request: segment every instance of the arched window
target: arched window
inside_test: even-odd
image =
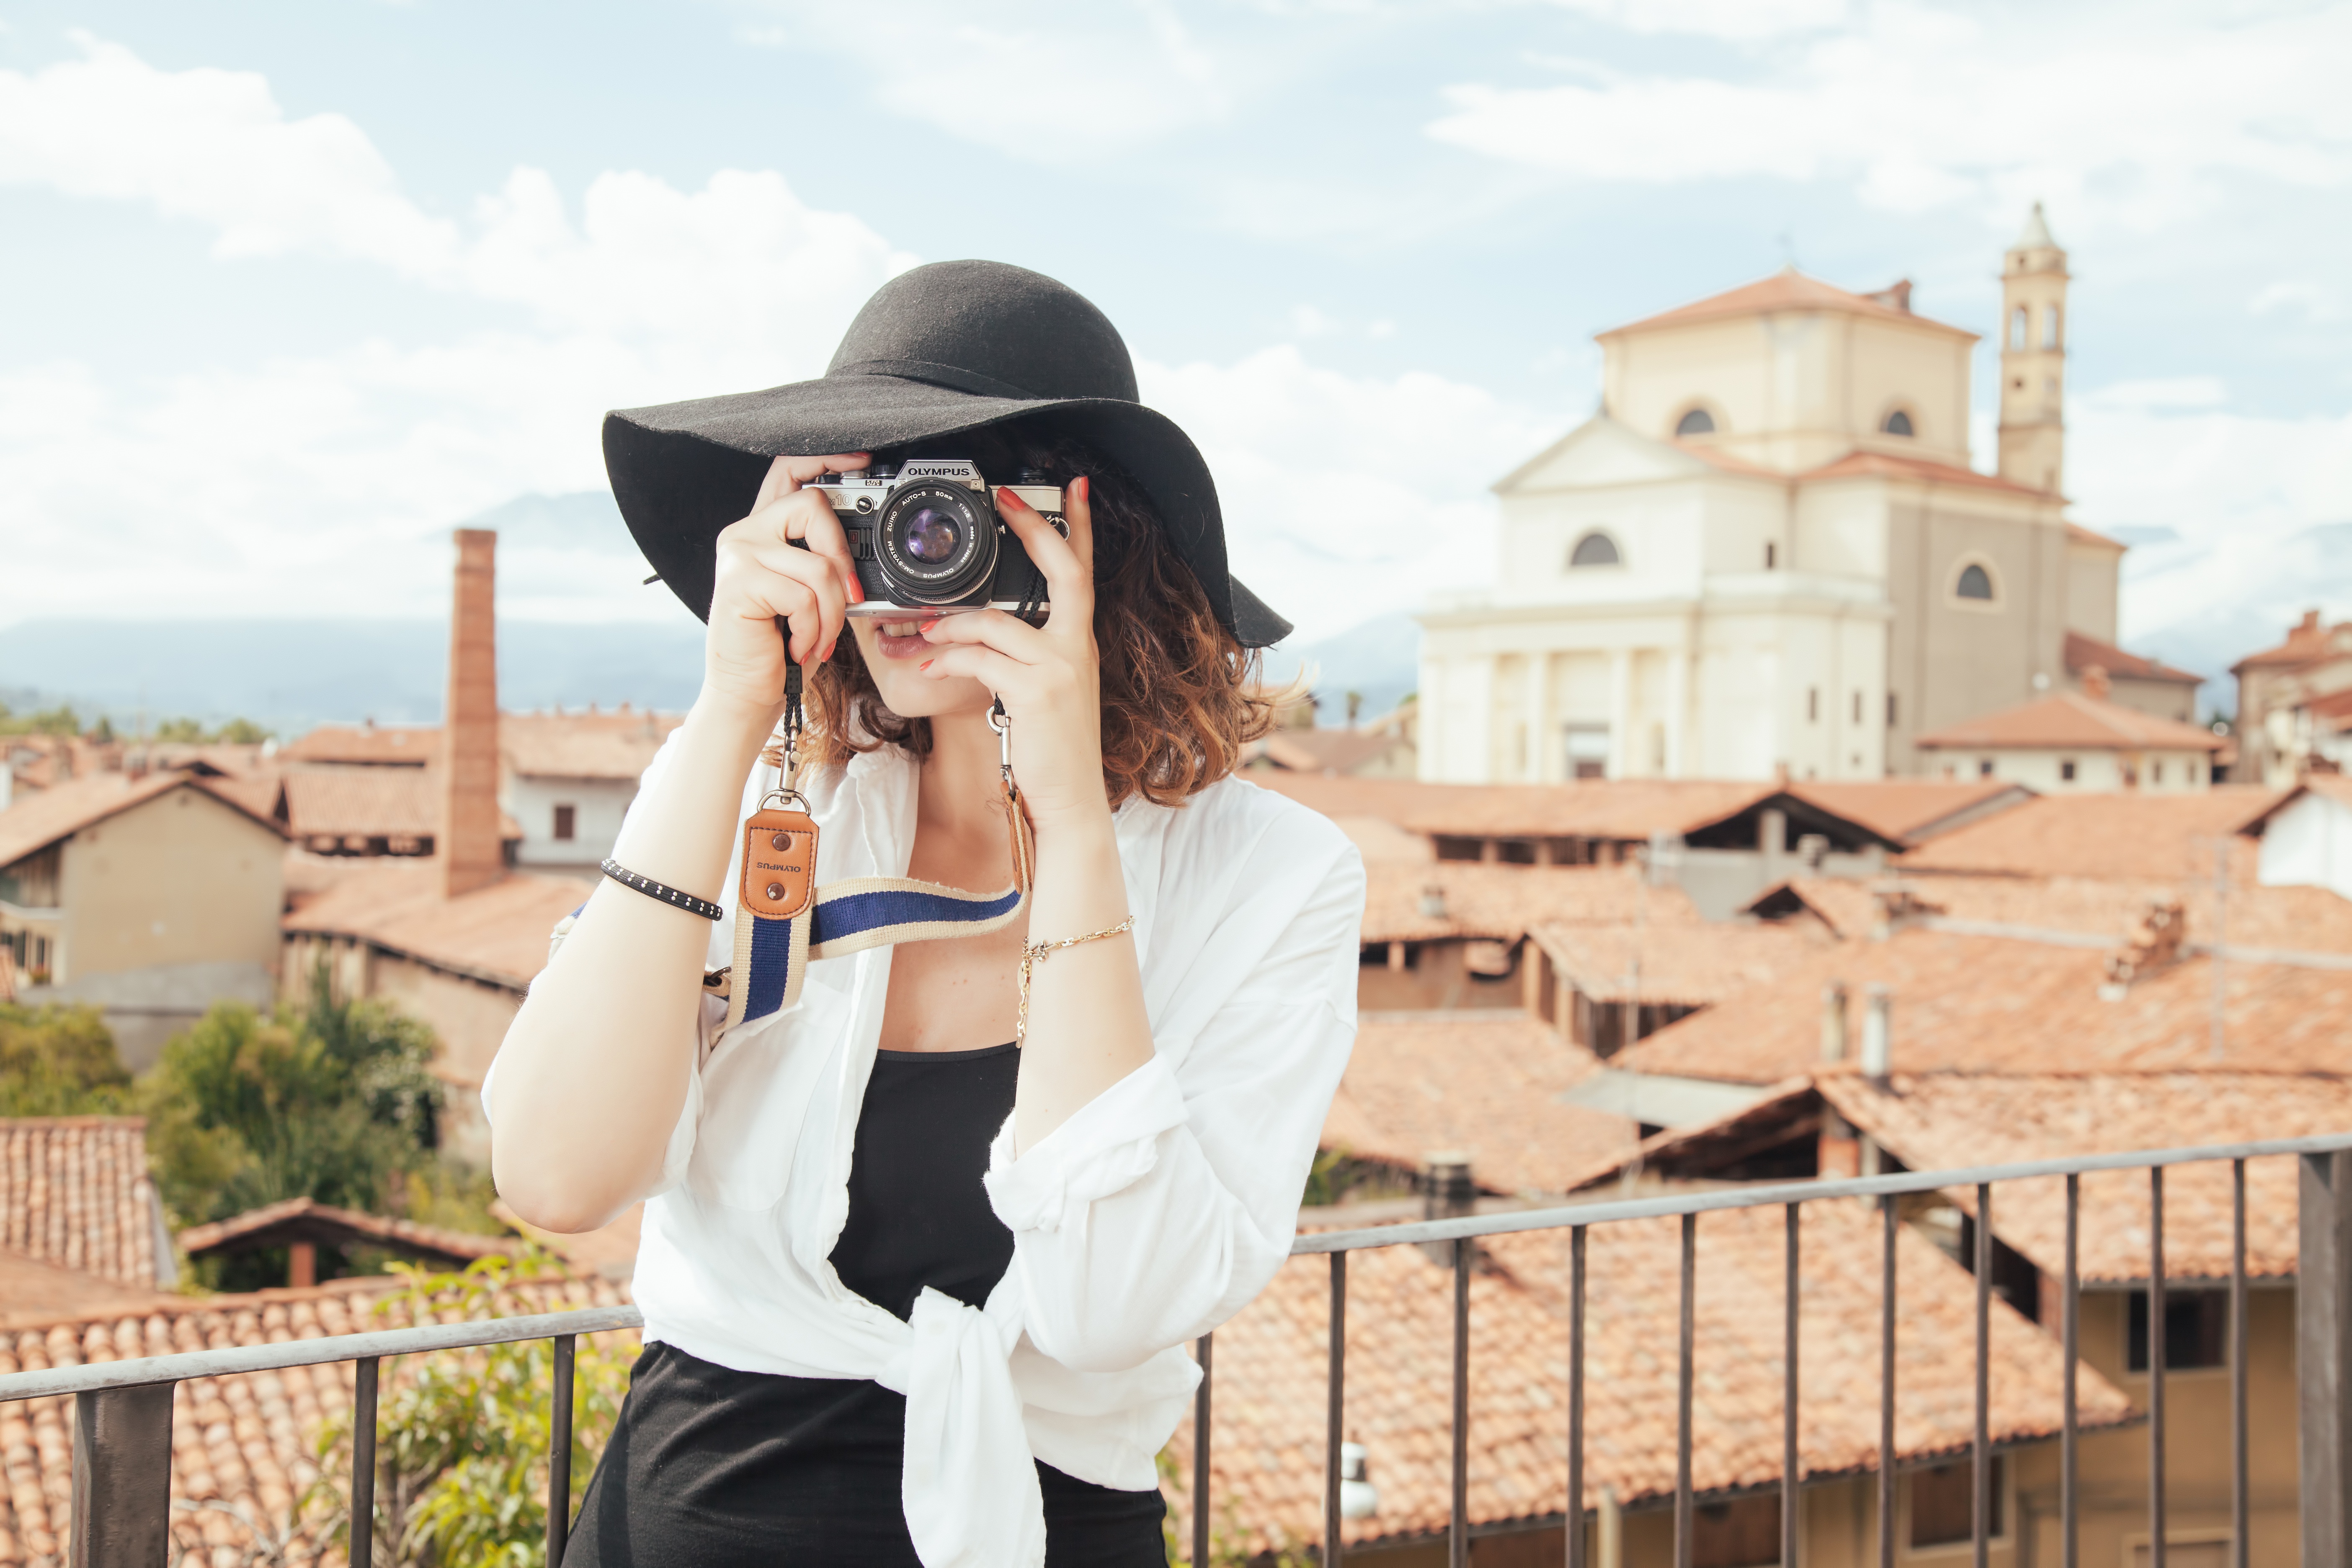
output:
[[[1714,433],[1717,428],[1712,416],[1705,408],[1694,407],[1684,413],[1676,423],[1675,433],[1677,437]]]
[[[1990,574],[1983,565],[1971,562],[1962,569],[1956,581],[1954,592],[1958,598],[1987,602],[1995,599],[1994,586]]]
[[[2057,349],[2061,344],[2061,320],[2060,308],[2054,304],[2044,308],[2042,347],[2046,349]]]
[[[1614,541],[1603,532],[1595,531],[1585,534],[1577,541],[1570,555],[1569,564],[1572,568],[1621,565],[1621,556]]]
[[[2022,350],[2027,346],[2029,328],[2029,313],[2027,308],[2021,305],[2015,308],[2011,318],[2010,338],[2011,349]]]
[[[1890,435],[1909,437],[1916,435],[1914,424],[1907,411],[1898,408],[1887,415],[1882,426],[1883,432]]]

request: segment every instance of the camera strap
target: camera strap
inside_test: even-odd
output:
[[[785,711],[773,743],[761,756],[777,777],[744,826],[743,853],[731,964],[704,978],[705,991],[728,996],[727,1029],[775,1014],[797,1002],[809,963],[897,943],[977,935],[998,930],[1019,917],[1029,897],[1034,868],[1033,844],[1011,763],[1010,719],[999,700],[990,710],[989,722],[1000,740],[1000,771],[1013,875],[1011,888],[985,895],[905,877],[863,877],[816,887],[818,826],[797,787],[803,764],[798,745],[803,724],[800,668],[793,666],[787,679]]]

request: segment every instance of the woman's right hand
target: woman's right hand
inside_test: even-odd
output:
[[[717,541],[714,587],[706,638],[705,693],[773,720],[782,702],[787,658],[804,667],[828,658],[843,628],[845,607],[862,597],[844,531],[823,492],[802,488],[824,473],[863,469],[870,461],[867,453],[774,458],[749,515],[722,531]],[[789,648],[775,625],[778,616],[790,621]]]

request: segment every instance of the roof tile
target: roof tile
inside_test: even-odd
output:
[[[2113,750],[2159,749],[2213,752],[2228,744],[2224,738],[2199,726],[2160,717],[2077,692],[2063,691],[1922,734],[1914,742],[1923,749],[2004,749],[2009,748]]]
[[[157,1283],[157,1213],[144,1142],[145,1120],[134,1117],[0,1118],[0,1246],[29,1258],[148,1289]]]

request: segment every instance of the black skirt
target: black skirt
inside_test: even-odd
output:
[[[797,1564],[919,1568],[902,1511],[905,1398],[870,1381],[796,1378],[731,1370],[656,1342],[640,1356],[615,1430],[590,1482],[562,1568],[762,1568]],[[842,1283],[905,1320],[925,1287],[980,1306],[1011,1259],[1013,1239],[993,1215],[981,1184],[991,1139],[1012,1110],[1018,1060],[1013,1046],[961,1053],[879,1053],[861,1111],[850,1183],[850,1211],[832,1259]],[[1040,1462],[1049,1568],[1164,1568],[1163,1503],[1159,1491],[1124,1491],[1084,1482]]]

